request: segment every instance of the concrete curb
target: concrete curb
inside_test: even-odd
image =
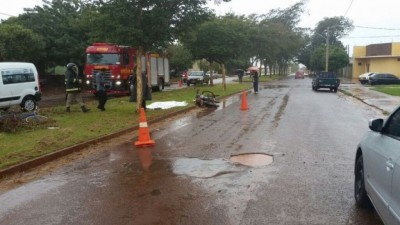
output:
[[[339,89],[339,91],[354,98],[371,107],[379,110],[384,114],[389,114],[389,112],[375,105],[368,103],[363,99],[355,95],[348,91],[341,89]]]

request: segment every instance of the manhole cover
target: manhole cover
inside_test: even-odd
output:
[[[230,161],[232,163],[238,163],[246,166],[253,167],[258,167],[268,165],[272,163],[273,161],[273,157],[267,154],[257,153],[250,153],[246,154],[242,154],[236,155],[231,156]]]

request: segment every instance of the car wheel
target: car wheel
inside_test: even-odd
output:
[[[332,90],[336,93],[338,89],[339,88],[335,88]]]
[[[366,192],[365,187],[364,173],[363,162],[363,157],[361,156],[357,158],[355,166],[355,174],[354,189],[354,193],[355,199],[357,206],[358,206],[362,208],[371,208],[372,205],[370,200]]]
[[[36,109],[37,105],[36,101],[32,96],[29,96],[25,97],[20,106],[21,106],[24,111],[34,111]]]

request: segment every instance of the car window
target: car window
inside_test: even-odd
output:
[[[388,122],[386,126],[386,133],[391,136],[393,136],[399,138],[400,138],[400,109],[399,109],[390,117]]]
[[[191,71],[190,76],[203,76],[203,72],[192,72]]]
[[[23,68],[19,69],[9,69],[1,71],[0,71],[4,86],[5,85],[9,84],[22,83],[29,82],[33,82],[35,81],[35,77],[32,69],[26,69]]]

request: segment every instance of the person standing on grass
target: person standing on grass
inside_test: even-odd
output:
[[[105,105],[107,101],[107,95],[105,85],[106,81],[105,80],[105,69],[103,68],[97,72],[95,77],[96,85],[96,92],[98,99],[98,104],[97,108],[101,110],[101,111],[105,111]]]
[[[82,80],[79,76],[78,72],[78,68],[76,64],[74,63],[68,63],[66,67],[67,67],[67,69],[65,73],[65,77],[66,93],[67,93],[66,100],[66,112],[70,112],[70,108],[73,101],[76,100],[80,106],[82,112],[86,113],[87,112],[91,110],[87,108],[86,107],[82,99],[80,85],[81,87]]]
[[[252,73],[252,77],[253,85],[254,93],[258,93],[258,88],[259,76],[257,71],[253,71]]]
[[[239,82],[240,83],[242,83],[243,78],[244,74],[244,70],[239,69],[236,71],[238,76]]]

